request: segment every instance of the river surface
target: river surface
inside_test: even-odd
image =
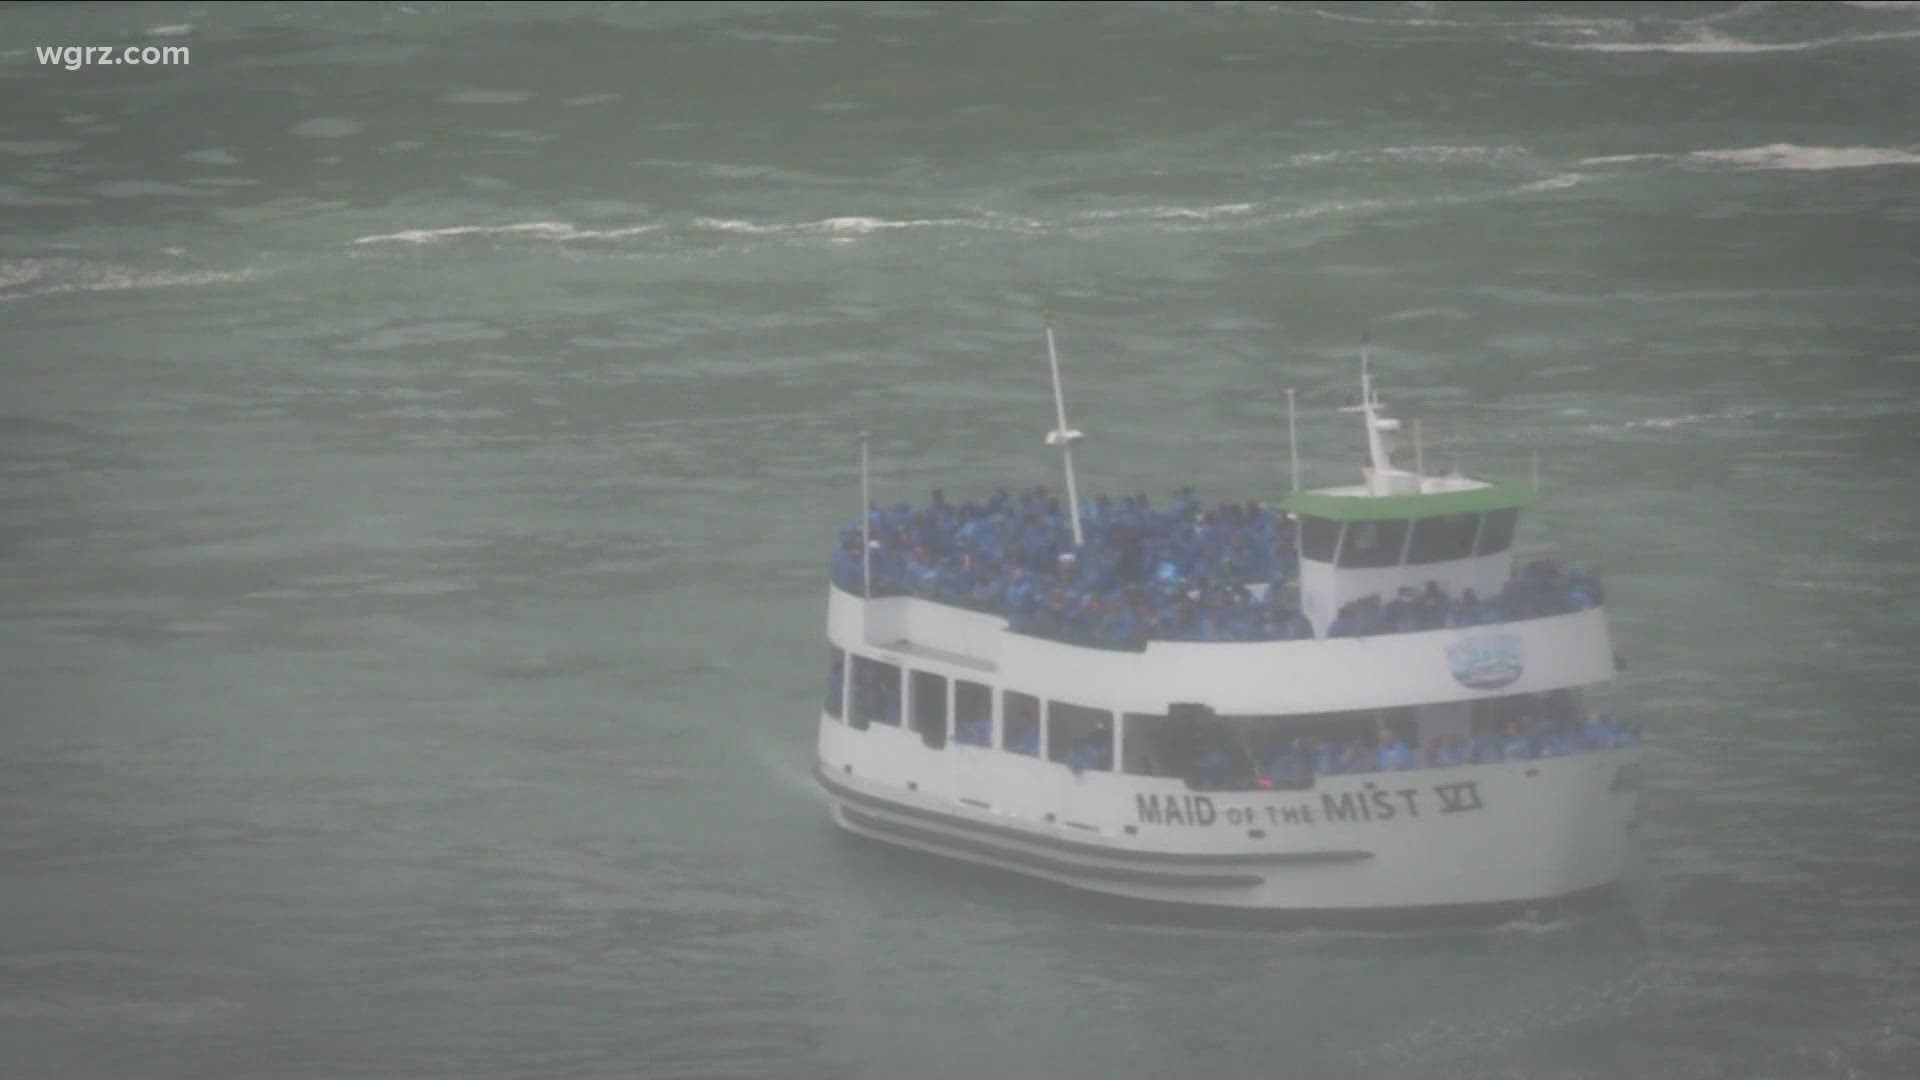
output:
[[[457,5],[5,5],[0,25],[0,1074],[10,1078],[1175,1078],[1896,1078],[1920,1074],[1920,667],[1920,483],[1920,12],[1914,4]],[[1059,482],[1042,324],[1057,327],[1084,491],[1270,499],[1286,491],[1285,389],[1296,390],[1305,482],[1354,483],[1362,440],[1347,414],[1363,331],[1392,412],[1421,422],[1425,462],[1545,487],[1521,540],[1602,572],[1623,671],[1612,703],[1647,729],[1643,852],[1618,905],[1580,918],[1434,933],[1255,932],[1134,920],[1057,892],[876,851],[832,832],[809,774],[823,680],[827,552],[858,504],[857,431],[871,430],[876,499]],[[188,46],[176,66],[45,66],[38,45]]]

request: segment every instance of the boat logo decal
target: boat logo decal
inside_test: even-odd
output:
[[[1520,638],[1511,634],[1485,634],[1467,637],[1446,648],[1452,676],[1462,685],[1473,689],[1492,690],[1507,686],[1517,681],[1523,672]]]

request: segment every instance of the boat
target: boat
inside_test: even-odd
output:
[[[814,774],[838,828],[869,840],[1127,902],[1200,913],[1393,919],[1453,915],[1501,920],[1604,898],[1617,891],[1633,854],[1640,795],[1640,727],[1600,708],[1619,669],[1599,578],[1546,557],[1521,560],[1514,545],[1521,512],[1538,503],[1538,466],[1531,485],[1426,471],[1416,420],[1413,470],[1394,463],[1400,426],[1378,399],[1364,344],[1357,405],[1367,447],[1358,483],[1301,489],[1291,390],[1287,393],[1293,482],[1277,499],[1207,508],[1189,488],[1159,508],[1140,496],[1079,498],[1057,347],[1050,323],[1046,335],[1057,424],[1044,441],[1062,454],[1067,499],[1037,488],[956,503],[937,490],[921,509],[872,501],[867,435],[860,435],[861,509],[833,555],[826,607],[827,685],[818,725]]]

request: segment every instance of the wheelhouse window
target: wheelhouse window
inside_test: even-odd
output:
[[[1470,513],[1423,518],[1414,521],[1407,562],[1416,565],[1464,559],[1472,556],[1481,515]]]
[[[1333,562],[1341,529],[1337,522],[1323,518],[1305,517],[1300,520],[1300,558],[1308,560],[1322,562]]]
[[[1507,551],[1511,546],[1518,514],[1516,507],[1488,512],[1481,530],[1476,550],[1477,555],[1492,555]]]
[[[872,722],[898,727],[901,721],[901,675],[899,667],[867,657],[855,655],[853,659],[853,692],[852,713],[854,726],[863,728]]]
[[[1053,700],[1048,706],[1047,720],[1048,728],[1047,746],[1049,759],[1068,766],[1076,771],[1111,771],[1113,762],[1113,729],[1112,712]]]
[[[841,719],[843,715],[846,660],[844,650],[836,646],[830,646],[827,695],[825,704],[828,715],[837,720]]]
[[[1406,520],[1352,521],[1347,526],[1339,557],[1338,565],[1344,568],[1374,568],[1392,566],[1400,563],[1410,523]]]
[[[910,715],[912,728],[920,733],[924,743],[931,748],[944,748],[947,738],[947,681],[945,677],[924,671],[913,671],[910,680]]]
[[[985,685],[964,680],[955,680],[954,685],[954,740],[959,743],[983,747],[991,747],[993,730],[992,703],[992,690]]]
[[[1038,757],[1040,750],[1040,703],[1037,697],[1014,691],[1005,691],[1002,700],[1003,735],[1002,748],[1010,752]]]

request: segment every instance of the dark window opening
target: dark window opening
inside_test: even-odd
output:
[[[927,747],[937,749],[943,748],[947,740],[947,681],[943,676],[915,670],[910,678],[910,714],[913,729],[918,731]]]
[[[853,726],[863,728],[872,722],[898,727],[901,721],[901,676],[899,667],[856,654],[853,658],[853,699],[852,706]]]
[[[1407,562],[1416,565],[1463,559],[1472,556],[1479,522],[1479,514],[1461,514],[1419,519],[1414,522]]]
[[[1048,708],[1047,748],[1049,759],[1068,766],[1075,771],[1111,771],[1113,762],[1113,729],[1111,712],[1062,702],[1050,702]]]
[[[1513,508],[1488,512],[1476,548],[1476,554],[1489,555],[1502,553],[1510,549],[1517,520],[1518,510]]]
[[[991,747],[993,730],[992,703],[992,690],[985,685],[957,679],[954,684],[954,740],[959,743],[983,747]]]
[[[1007,691],[1003,694],[1002,705],[1003,731],[1002,748],[1010,752],[1038,757],[1040,750],[1040,702],[1036,697],[1019,692]]]
[[[1347,568],[1374,568],[1398,565],[1401,560],[1409,524],[1407,520],[1355,521],[1348,524],[1337,565]]]
[[[1341,527],[1337,522],[1322,518],[1305,517],[1300,520],[1300,558],[1320,562],[1333,562]]]
[[[833,719],[840,720],[843,715],[845,672],[846,667],[844,650],[832,645],[830,649],[826,711]]]
[[[1122,743],[1122,771],[1128,774],[1142,776],[1170,776],[1175,774],[1158,756],[1149,729],[1157,723],[1164,723],[1166,718],[1162,716],[1126,712],[1122,719],[1124,727]]]

